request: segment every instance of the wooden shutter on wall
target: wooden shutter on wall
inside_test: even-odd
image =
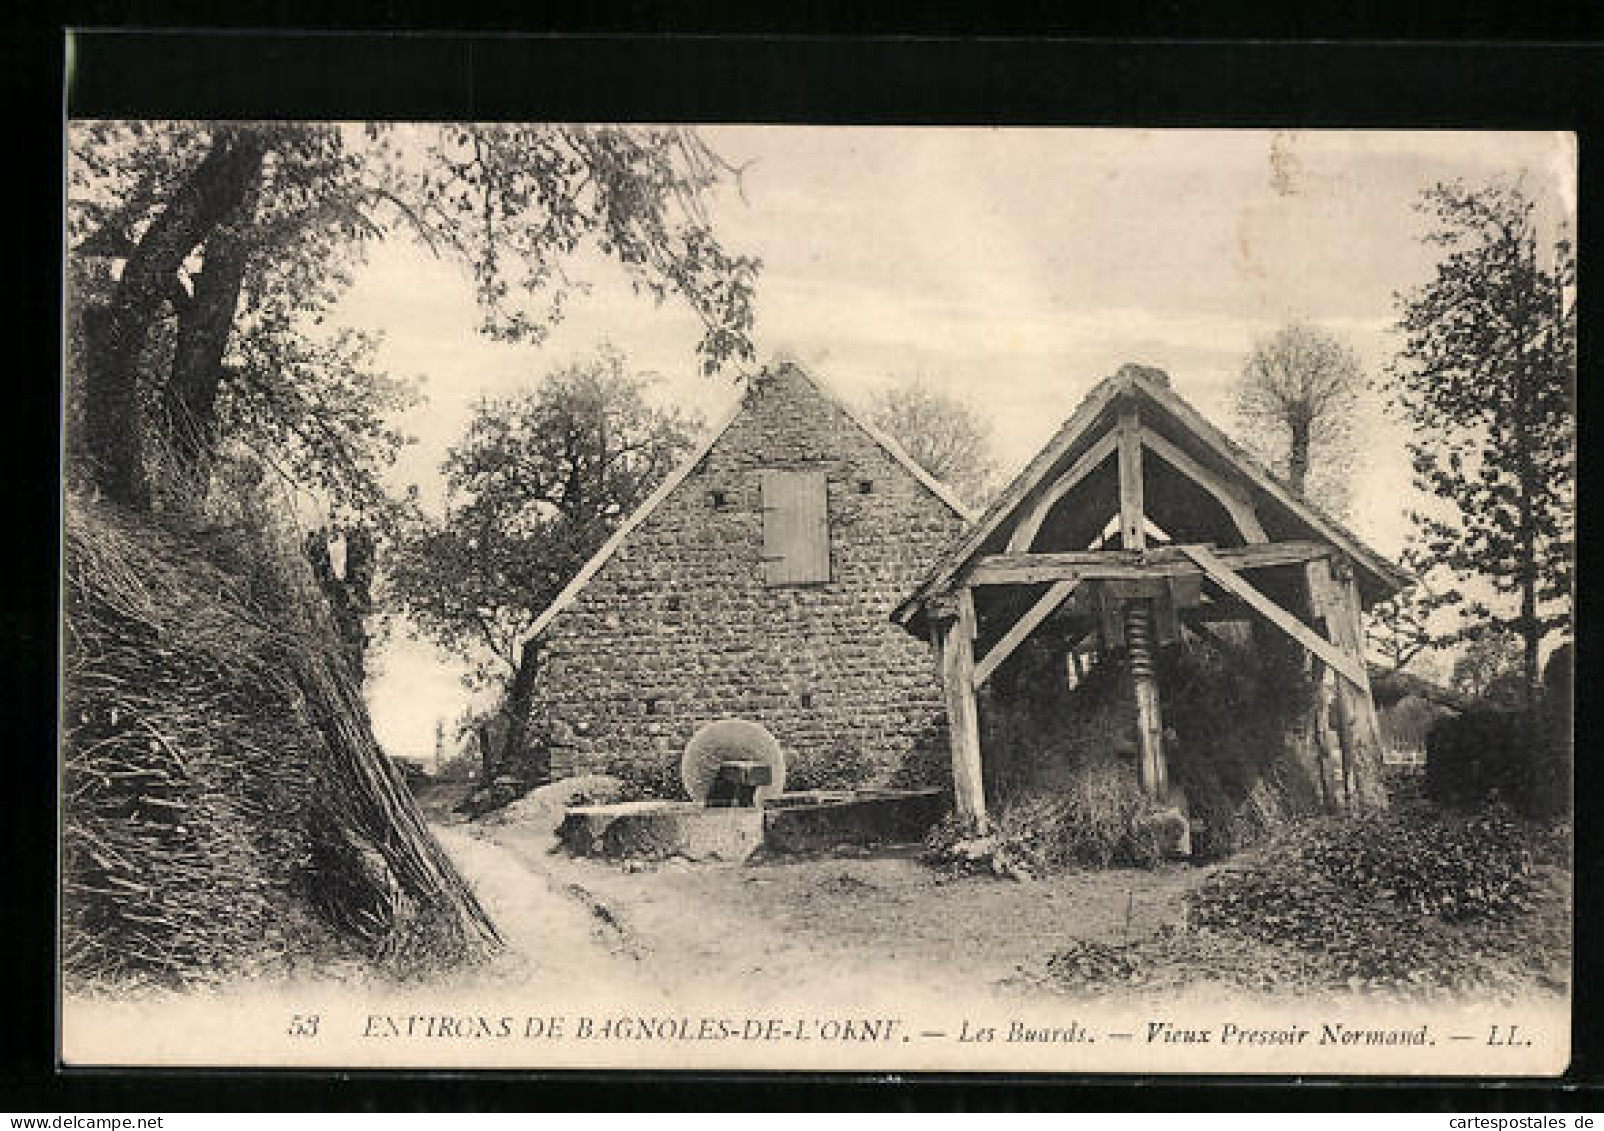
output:
[[[793,471],[768,469],[762,472],[763,520],[765,579],[768,585],[804,584],[830,581],[830,546],[827,509],[826,477],[822,471]]]

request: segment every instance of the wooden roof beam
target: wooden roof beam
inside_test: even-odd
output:
[[[1012,531],[1008,543],[1009,552],[1028,551],[1051,509],[1070,491],[1106,460],[1118,447],[1118,434],[1111,431],[1094,444],[1025,511]]]
[[[1092,579],[1136,579],[1169,576],[1188,576],[1206,573],[1187,553],[1193,546],[1164,546],[1147,552],[1100,550],[994,554],[977,559],[965,582],[970,585],[1032,584],[1077,578]],[[1233,570],[1299,565],[1334,553],[1333,548],[1323,543],[1298,541],[1216,549],[1203,546]]]
[[[1118,445],[1118,461],[1121,545],[1124,549],[1140,551],[1146,549],[1145,504],[1145,491],[1141,455],[1141,426],[1139,412],[1134,404],[1128,403],[1121,406],[1115,433]]]
[[[1140,433],[1142,444],[1167,463],[1213,496],[1228,513],[1246,543],[1266,543],[1268,539],[1248,494],[1208,470],[1175,444],[1148,428],[1143,428]]]
[[[1366,546],[1354,535],[1275,479],[1250,455],[1169,388],[1161,387],[1139,377],[1133,382],[1173,416],[1179,424],[1229,459],[1254,487],[1297,515],[1321,538],[1327,539],[1346,552],[1384,583],[1396,589],[1412,583],[1411,575]]]
[[[1089,440],[1093,428],[1104,422],[1118,399],[1141,399],[1140,412],[1151,428],[1154,416],[1163,416],[1179,431],[1191,434],[1233,471],[1229,484],[1238,476],[1254,501],[1288,510],[1301,523],[1355,561],[1368,581],[1367,596],[1373,599],[1410,583],[1409,575],[1364,545],[1355,535],[1279,483],[1247,453],[1170,389],[1166,381],[1129,365],[1091,390],[1049,443],[998,496],[973,528],[943,555],[928,577],[892,612],[892,620],[907,627],[922,622],[924,601],[951,587],[974,565],[988,543],[995,544],[1000,534],[1015,533],[1005,544],[1012,553],[1026,548],[1036,531],[1025,534],[1024,518],[1033,499],[1067,455]],[[1118,434],[1117,419],[1113,428],[1101,435]]]

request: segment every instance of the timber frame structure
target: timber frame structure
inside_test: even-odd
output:
[[[1163,371],[1129,364],[1094,388],[1055,436],[891,616],[906,631],[930,639],[939,657],[947,708],[956,812],[973,829],[987,825],[976,694],[1026,638],[1052,617],[1066,623],[1076,671],[1083,653],[1125,650],[1136,719],[1139,782],[1160,805],[1172,803],[1155,658],[1157,648],[1187,632],[1208,638],[1220,620],[1271,626],[1300,646],[1317,693],[1312,728],[1327,805],[1336,808],[1383,801],[1380,785],[1355,767],[1379,762],[1380,739],[1364,656],[1360,611],[1406,585],[1410,578],[1278,480],[1173,392]]]

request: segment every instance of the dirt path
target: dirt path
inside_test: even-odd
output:
[[[486,828],[471,824],[436,825],[436,836],[474,888],[502,934],[508,949],[488,965],[463,975],[463,985],[486,984],[544,994],[578,986],[607,985],[622,994],[661,993],[665,985],[641,967],[642,948],[607,905],[545,866],[540,854],[514,836],[498,836]]]
[[[800,859],[740,865],[670,863],[636,868],[549,853],[551,834],[526,823],[470,824],[437,820],[436,833],[506,936],[507,950],[491,962],[447,970],[425,980],[396,980],[364,966],[315,969],[296,976],[228,984],[207,992],[82,997],[63,1003],[64,1056],[78,1064],[485,1066],[780,1067],[1084,1070],[1094,1063],[1080,1044],[964,1045],[968,1022],[1057,1032],[1072,1022],[1112,1031],[1145,1016],[1138,989],[1094,1001],[1066,995],[1027,976],[1073,939],[1115,941],[1152,932],[1179,915],[1184,893],[1210,874],[1205,868],[1090,872],[1031,882],[941,876],[906,853]],[[708,1022],[790,1026],[783,1052],[766,1037],[730,1042],[656,1038],[660,1025],[700,1034]],[[1566,999],[1551,994],[1552,1010],[1530,1024],[1563,1043]],[[1227,995],[1189,1006],[1210,1018],[1264,1004]],[[896,1043],[870,1046],[825,1043],[829,1025],[843,1042],[901,1025]],[[478,1041],[480,1028],[517,1022],[518,1040]],[[321,1019],[316,1039],[299,1040],[286,1027],[309,1016]],[[565,1035],[529,1036],[532,1021],[567,1025]],[[1114,1071],[1147,1071],[1145,1060],[1109,1059]],[[1349,1008],[1322,991],[1321,1009]],[[1174,993],[1165,990],[1162,1008],[1175,1009]]]
[[[579,978],[675,995],[770,991],[809,1000],[860,999],[867,984],[891,994],[988,995],[1020,968],[1040,963],[1069,937],[1112,941],[1150,932],[1178,917],[1183,891],[1202,880],[1204,869],[1180,868],[1159,872],[1092,872],[1023,883],[983,877],[947,878],[903,853],[799,859],[744,865],[672,862],[629,866],[551,853],[548,834],[511,825],[442,825],[436,831],[507,935],[511,953],[498,966],[500,978],[515,974],[536,983],[573,984]]]

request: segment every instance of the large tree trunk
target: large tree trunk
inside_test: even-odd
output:
[[[83,444],[95,484],[112,500],[143,510],[149,502],[135,375],[138,349],[127,344],[127,338],[137,335],[141,343],[154,311],[143,327],[129,327],[130,317],[114,318],[112,306],[88,308],[83,313],[85,357],[83,428]]]
[[[501,754],[501,769],[516,768],[529,784],[536,786],[548,784],[551,774],[549,751],[542,745],[530,748],[527,734],[537,672],[536,646],[534,640],[524,643],[518,669],[508,696],[506,711],[507,727]]]
[[[1535,535],[1529,527],[1523,533],[1522,542],[1523,559],[1520,578],[1521,600],[1520,629],[1523,645],[1523,698],[1525,710],[1529,716],[1533,714],[1542,692],[1540,649],[1543,632],[1538,613],[1536,547]],[[1529,511],[1529,505],[1523,505],[1523,511]]]
[[[235,213],[207,238],[202,271],[195,277],[192,301],[180,313],[177,339],[171,374],[163,393],[165,420],[173,453],[181,468],[189,469],[206,463],[215,447],[217,393],[220,387],[224,354],[230,338],[249,257],[245,233],[254,216],[259,179],[243,196]]]
[[[493,783],[495,775],[495,748],[490,726],[482,721],[475,728],[481,756],[481,769],[480,774],[481,784],[487,787]]]
[[[108,306],[86,317],[85,441],[98,487],[112,500],[143,510],[150,502],[140,411],[139,361],[152,327],[173,292],[181,265],[221,222],[238,208],[243,196],[259,180],[264,150],[263,138],[252,129],[231,129],[219,133],[210,152],[155,218],[123,263],[121,276]]]
[[[1310,463],[1311,424],[1308,420],[1295,419],[1290,422],[1291,436],[1289,453],[1288,476],[1292,488],[1298,495],[1303,496]]]
[[[1523,705],[1529,726],[1533,724],[1536,706],[1541,693],[1540,649],[1543,633],[1539,614],[1537,594],[1539,577],[1537,520],[1535,499],[1541,487],[1533,456],[1535,445],[1530,428],[1522,412],[1516,423],[1518,511],[1519,515],[1518,540],[1519,560],[1516,567],[1520,596],[1519,632],[1523,642]],[[1528,390],[1540,383],[1531,370],[1529,360],[1523,357],[1522,383]],[[1531,404],[1532,396],[1521,390],[1521,407]]]

